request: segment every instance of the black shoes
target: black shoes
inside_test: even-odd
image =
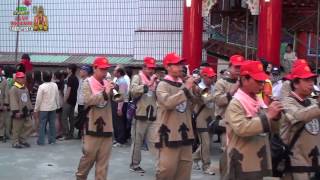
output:
[[[141,167],[135,167],[137,168],[130,167],[130,171],[140,173],[145,173],[145,169],[144,171]]]
[[[26,142],[20,142],[20,146],[21,145],[24,147],[29,148],[30,146],[30,144]]]

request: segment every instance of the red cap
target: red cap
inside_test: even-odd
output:
[[[297,66],[292,68],[292,70],[291,75],[292,79],[298,78],[302,79],[306,79],[314,77],[318,76],[317,75],[311,72],[311,70],[309,66],[305,64],[301,64]]]
[[[210,67],[206,67],[202,69],[201,74],[203,76],[211,77],[215,77],[216,75],[216,74],[213,68]]]
[[[145,65],[149,68],[156,68],[156,60],[152,57],[145,57],[144,60],[144,65]]]
[[[240,73],[241,76],[248,75],[254,79],[258,81],[264,81],[268,79],[269,78],[267,74],[264,72],[262,63],[258,61],[247,61],[241,66]]]
[[[95,67],[101,69],[105,69],[111,67],[111,65],[109,63],[108,59],[104,57],[96,57],[93,63],[93,67]]]
[[[294,68],[301,65],[308,65],[307,61],[304,59],[298,59],[294,61],[292,67],[293,68]]]
[[[292,74],[288,74],[285,76],[283,77],[288,80],[292,80],[293,79],[291,75]]]
[[[292,65],[291,71],[292,73],[292,70],[298,66],[304,65],[308,66],[308,64],[306,60],[304,59],[298,59],[294,61]],[[293,75],[289,73],[290,74],[288,74],[283,78],[290,80],[295,79],[291,76]]]
[[[167,54],[164,58],[163,63],[164,66],[168,66],[170,64],[177,64],[186,60],[187,59],[185,59],[181,57],[175,53],[171,53]]]
[[[244,61],[245,63],[245,58],[243,56],[239,55],[234,55],[230,57],[230,63],[235,66],[239,66],[243,65]]]
[[[17,72],[15,76],[17,78],[24,78],[25,76],[26,75],[22,72]]]

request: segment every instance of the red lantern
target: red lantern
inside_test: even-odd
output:
[[[32,1],[33,0],[23,0],[23,4],[27,6],[31,5]]]

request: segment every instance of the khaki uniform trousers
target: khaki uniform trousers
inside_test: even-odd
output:
[[[9,111],[4,111],[0,112],[0,136],[4,136],[5,135],[6,137],[10,137],[11,125],[11,112]]]
[[[146,139],[148,148],[152,155],[157,156],[155,146],[152,139],[152,135],[153,129],[152,122],[147,120],[135,120],[132,125],[131,132],[132,142],[133,140],[131,147],[131,160],[130,167],[134,168],[139,167],[141,160],[141,146],[142,146],[145,139]]]
[[[77,180],[86,180],[89,173],[94,164],[95,164],[95,180],[106,180],[107,178],[107,174],[110,156],[111,155],[112,143],[112,138],[110,137],[97,137],[88,135],[84,135],[83,140],[83,155],[80,160],[77,173],[76,174]]]
[[[0,137],[3,136],[4,136],[5,132],[4,133],[5,128],[5,124],[6,118],[5,120],[6,116],[5,118],[5,112],[4,111],[0,111]]]
[[[198,135],[200,143],[199,147],[197,149],[193,154],[193,159],[194,161],[198,161],[201,160],[202,162],[202,169],[203,171],[207,170],[210,166],[211,162],[210,151],[211,134],[210,136],[209,132],[199,132]]]
[[[227,148],[226,141],[227,137],[226,133],[222,133],[224,134],[221,134],[221,146],[222,154],[220,156],[219,163],[219,167],[220,175],[221,179],[226,176],[227,172]]]
[[[6,122],[6,112],[4,111],[0,111],[0,137],[5,135],[5,131],[4,133],[5,130]]]
[[[32,131],[32,128],[33,124],[30,116],[26,118],[13,118],[12,121],[12,142],[15,146],[15,144],[24,143],[26,142],[28,137]]]
[[[189,146],[183,146],[175,148],[165,147],[159,149],[158,154],[158,158],[156,170],[156,180],[190,180],[191,178],[192,164],[192,147],[191,145]]]

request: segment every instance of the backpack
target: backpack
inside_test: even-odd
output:
[[[126,115],[127,119],[132,120],[135,116],[136,115],[137,103],[141,98],[141,95],[140,97],[133,99],[132,100],[128,102],[127,106],[127,110]]]
[[[276,177],[282,177],[284,172],[291,166],[290,157],[290,155],[293,155],[291,151],[301,134],[305,126],[305,123],[300,123],[301,127],[299,127],[293,136],[290,143],[289,144],[285,144],[282,140],[278,134],[273,135],[270,140],[271,147],[272,163],[273,175]],[[300,101],[295,97],[291,95],[290,97],[294,99],[300,104],[305,107],[307,107],[311,105],[311,100],[307,99],[302,102]]]
[[[278,177],[282,177],[285,171],[291,166],[290,159],[290,155],[292,155],[291,151],[301,134],[304,128],[304,124],[303,122],[303,126],[298,129],[294,135],[289,145],[285,144],[280,137],[279,134],[276,134],[271,137],[271,142],[270,140],[271,148],[272,164],[273,176]]]

